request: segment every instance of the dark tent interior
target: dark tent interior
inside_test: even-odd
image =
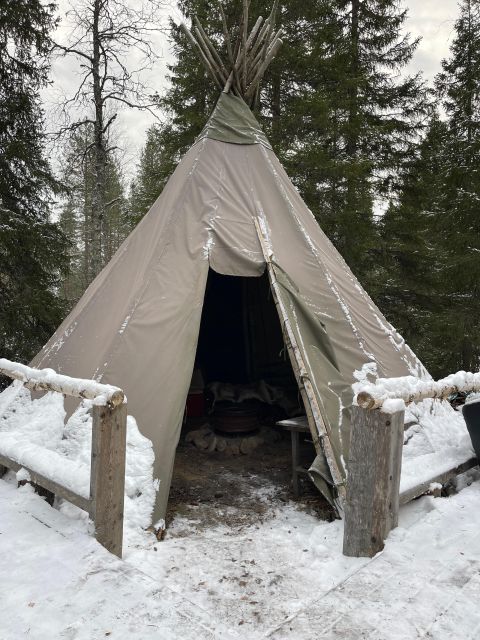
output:
[[[278,421],[304,414],[302,403],[283,338],[281,326],[266,272],[260,277],[237,277],[221,275],[210,269],[207,282],[193,378],[187,402],[182,434],[177,450],[169,503],[168,519],[181,512],[204,506],[210,523],[237,506],[236,517],[256,517],[265,505],[256,498],[255,487],[262,491],[268,486],[285,500],[299,497],[292,489],[292,455],[291,434],[279,425]],[[316,456],[307,426],[306,432],[299,434],[299,465],[307,469]],[[328,507],[304,474],[300,499],[323,512]]]
[[[206,384],[217,381],[235,384],[245,384],[264,380],[270,384],[282,386],[291,390],[297,387],[284,345],[280,321],[275,307],[266,273],[257,278],[247,278],[221,275],[210,269],[208,278],[197,351],[197,366],[202,370]]]

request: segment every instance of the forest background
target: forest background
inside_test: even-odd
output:
[[[407,33],[407,3],[395,0],[280,0],[278,21],[285,33],[284,45],[265,77],[256,114],[284,166],[318,221],[383,312],[436,377],[461,369],[478,371],[480,351],[480,172],[480,0],[459,1],[448,52],[432,82],[408,69],[419,43]],[[178,26],[180,14],[189,20],[196,14],[214,41],[222,48],[222,22],[216,1],[180,0],[176,3],[159,0],[84,0],[59,6],[39,0],[0,0],[0,354],[13,360],[29,361],[157,198],[179,160],[202,129],[216,101],[217,92]],[[128,110],[131,121],[145,113],[153,117],[133,173],[118,114]],[[241,10],[239,0],[223,0],[229,29],[235,30]],[[67,93],[52,83],[52,68],[63,65],[70,75]],[[269,13],[271,0],[250,0],[252,18]],[[155,82],[156,74],[166,72],[162,83]],[[169,43],[170,50],[158,46],[158,40]]]

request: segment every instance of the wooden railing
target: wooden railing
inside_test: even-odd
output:
[[[352,406],[352,420],[344,524],[343,553],[348,556],[361,557],[372,557],[381,550],[390,531],[398,525],[399,506],[425,494],[433,483],[444,483],[478,464],[477,457],[472,457],[459,465],[432,477],[400,494],[400,482],[404,433],[404,422],[405,404],[431,398],[444,399],[454,392],[480,391],[480,374],[460,372],[439,381],[418,381],[413,387],[407,383],[412,379],[402,378],[381,380],[379,385],[369,384],[356,397],[357,405]]]
[[[22,381],[25,387],[34,390],[59,392],[66,396],[89,399],[93,400],[92,413],[92,436],[90,486],[89,497],[82,496],[35,469],[35,465],[26,466],[22,464],[21,457],[17,460],[2,454],[0,441],[0,477],[9,469],[17,471],[23,468],[29,473],[31,481],[58,496],[67,500],[89,514],[95,524],[95,537],[109,552],[122,557],[125,471],[127,403],[123,391],[119,388],[89,380],[73,378],[57,374],[50,369],[38,370],[0,358],[0,374]]]

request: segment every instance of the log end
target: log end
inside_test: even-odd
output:
[[[361,408],[370,410],[374,408],[376,404],[375,399],[372,395],[364,391],[358,394],[356,398],[357,403]]]
[[[111,395],[108,401],[108,404],[112,405],[114,407],[118,406],[124,402],[125,398],[124,392],[122,390],[118,389]]]

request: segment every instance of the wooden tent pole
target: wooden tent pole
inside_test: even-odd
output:
[[[264,236],[257,217],[253,217],[254,222],[264,258],[267,266],[267,271],[273,296],[279,316],[283,324],[285,334],[287,339],[286,344],[292,365],[304,403],[313,440],[317,453],[325,455],[337,493],[337,507],[339,512],[343,512],[346,492],[345,483],[335,458],[326,425],[316,398],[312,383],[308,377],[308,373],[287,313],[281,299],[279,287]]]
[[[251,83],[245,93],[246,98],[252,97],[267,68],[278,52],[283,42],[280,38],[277,38],[269,49],[265,59],[257,71]]]
[[[232,66],[232,68],[235,63],[235,59],[230,37],[228,30],[228,26],[225,14],[223,8],[221,0],[218,0],[217,5],[218,3],[220,14],[221,14],[223,31],[227,48],[227,51],[230,63]]]
[[[195,26],[194,30],[196,37],[197,41],[203,52],[205,56],[214,70],[217,77],[221,82],[225,83],[228,77],[227,72],[223,74],[222,70],[215,60],[213,55],[207,43],[204,39],[199,29]]]
[[[223,88],[221,83],[210,63],[208,59],[205,55],[200,45],[193,36],[187,26],[181,22],[180,27],[184,33],[197,50],[204,64],[218,88],[222,90]]]
[[[278,9],[278,0],[274,0],[274,1],[269,19],[269,27],[266,35],[265,42],[263,48],[263,53],[262,58],[264,61],[266,57],[271,44],[272,43],[271,38],[275,25],[277,9]]]
[[[219,55],[215,47],[210,39],[204,30],[200,22],[197,17],[194,17],[195,24],[199,31],[204,44],[209,50],[222,74],[227,78],[229,74],[224,65],[222,60]]]
[[[267,18],[261,28],[260,32],[256,41],[253,45],[251,51],[251,57],[256,56],[259,51],[262,47],[263,42],[264,44],[264,39],[269,29],[269,18]]]
[[[247,77],[247,50],[248,28],[248,20],[249,0],[243,0],[243,7],[244,17],[243,22],[242,41],[243,53],[242,80],[242,87],[244,93],[246,89]]]
[[[261,16],[260,16],[254,26],[247,41],[246,46],[247,52],[254,46],[256,37],[259,31],[263,21],[263,17]]]
[[[243,9],[238,28],[238,36],[234,45],[228,30],[228,26],[221,0],[217,0],[228,56],[228,62],[224,63],[216,47],[203,28],[197,16],[193,17],[191,30],[183,22],[180,27],[197,50],[204,65],[220,89],[224,93],[232,93],[250,104],[252,96],[258,95],[258,86],[269,64],[275,56],[282,43],[280,38],[281,30],[274,34],[275,19],[278,8],[278,0],[274,0],[270,15],[265,21],[260,16],[256,21],[250,33],[248,32],[249,12],[251,0],[242,0]]]
[[[223,30],[229,61],[232,68],[227,81],[223,89],[223,93],[228,93],[232,87],[235,79],[235,69],[234,71],[235,63],[234,52],[232,46],[232,44],[228,30],[228,26],[225,14],[222,5],[221,0],[218,0],[218,4],[221,17]]]

